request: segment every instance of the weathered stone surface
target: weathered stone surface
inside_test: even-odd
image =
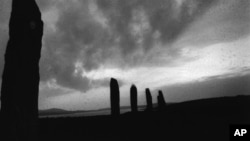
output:
[[[120,113],[120,98],[119,85],[117,80],[113,78],[111,78],[110,85],[110,94],[111,110],[111,115],[116,116],[118,116]]]
[[[152,111],[153,107],[152,100],[152,96],[149,88],[146,88],[145,92],[146,90],[146,96],[147,106],[146,110],[148,111]]]
[[[36,140],[36,136],[38,113],[38,102],[39,80],[39,63],[42,44],[43,27],[43,23],[41,19],[41,13],[35,1],[36,0],[12,0],[12,8],[11,15],[9,23],[9,39],[6,50],[5,55],[5,60],[4,69],[2,77],[1,100],[1,111],[3,118],[2,120],[3,124],[5,140],[18,140],[32,141]]]
[[[158,107],[159,109],[163,109],[165,107],[166,103],[164,97],[164,96],[161,90],[159,90],[159,93],[157,98],[158,102]]]
[[[138,108],[137,95],[137,89],[135,85],[132,85],[130,91],[130,98],[131,106],[131,110],[133,113],[138,112]]]

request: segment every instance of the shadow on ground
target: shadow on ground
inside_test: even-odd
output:
[[[42,118],[39,122],[39,137],[40,141],[50,140],[69,141],[83,140],[87,141],[91,140],[112,140],[116,141],[139,140],[190,140],[200,140],[205,141],[218,140],[223,141],[229,140],[229,125],[234,124],[250,124],[250,96],[238,96],[236,97],[232,97],[216,98],[192,101],[175,104],[173,104],[162,109],[151,112],[126,113],[117,117],[107,116],[81,117],[67,118]]]

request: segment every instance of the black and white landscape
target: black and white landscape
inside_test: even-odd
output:
[[[1,118],[1,126],[5,131],[2,136],[11,136],[9,140],[66,140],[147,140],[229,140],[229,126],[233,124],[250,124],[250,1],[246,0],[27,0],[23,2],[16,0],[0,0],[0,60]]]

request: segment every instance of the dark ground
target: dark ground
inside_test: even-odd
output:
[[[54,140],[61,141],[76,141],[81,140],[85,141],[100,140],[128,141],[135,140],[152,140],[156,141],[161,140],[178,140],[182,141],[184,140],[215,141],[229,141],[229,125],[234,124],[250,124],[250,96],[238,96],[236,97],[214,98],[212,99],[198,100],[169,105],[161,111],[147,112],[140,112],[137,114],[128,113],[118,116],[120,117],[102,116],[88,117],[66,118],[42,118],[39,122],[39,137],[40,141]]]

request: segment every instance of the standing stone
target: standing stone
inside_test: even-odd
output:
[[[119,89],[119,85],[117,80],[113,78],[111,78],[110,85],[110,93],[111,109],[111,115],[114,116],[118,116],[120,113],[120,96]]]
[[[152,101],[152,96],[149,88],[146,88],[146,96],[147,106],[146,110],[148,111],[152,111],[153,106]]]
[[[37,132],[38,110],[39,75],[39,63],[42,44],[43,27],[43,23],[41,19],[41,13],[35,1],[36,0],[12,0],[12,8],[11,15],[9,23],[9,39],[6,50],[5,55],[5,60],[4,69],[2,77],[1,100],[1,112],[3,117],[2,122],[3,126],[0,127],[3,128],[2,133],[1,140],[8,141],[33,141],[37,140]]]
[[[166,103],[164,97],[164,96],[161,90],[159,90],[159,94],[157,98],[158,102],[158,107],[159,109],[163,109],[165,107]]]
[[[135,85],[132,85],[130,91],[130,97],[131,107],[131,111],[134,113],[138,112],[138,111],[137,107],[138,109],[137,101],[137,89]]]

